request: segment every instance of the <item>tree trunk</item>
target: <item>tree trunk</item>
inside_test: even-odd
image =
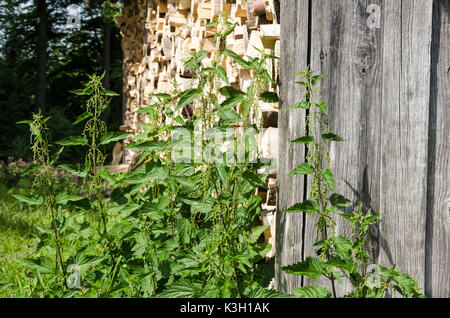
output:
[[[104,24],[104,28],[103,51],[103,66],[105,74],[104,73],[103,82],[103,86],[104,88],[109,90],[110,88],[110,80],[111,58],[111,25],[109,22],[105,22]],[[110,117],[110,111],[104,111],[103,116],[105,121],[109,121]]]
[[[41,112],[45,112],[46,84],[47,58],[47,8],[45,0],[36,0],[37,10],[37,23],[36,27],[37,39],[36,54],[37,52],[37,72],[36,81],[35,104],[35,112],[41,110]]]

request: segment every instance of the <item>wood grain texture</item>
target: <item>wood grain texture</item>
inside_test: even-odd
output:
[[[419,286],[430,297],[450,297],[450,196],[449,187],[450,169],[449,165],[450,79],[450,0],[405,0],[401,1],[383,0],[339,0],[330,5],[330,0],[313,0],[310,17],[312,27],[310,43],[310,59],[313,70],[329,74],[322,82],[321,90],[330,114],[330,130],[346,139],[345,143],[330,143],[331,169],[335,173],[336,191],[352,200],[354,209],[362,202],[364,209],[383,214],[380,222],[371,232],[373,263],[389,266],[396,264],[398,269],[418,280]],[[314,219],[292,221],[279,212],[277,227],[277,263],[290,264],[314,254],[313,244],[315,236]],[[287,118],[280,117],[280,166],[278,181],[279,187],[279,211],[301,200],[302,180],[286,176],[289,169],[303,161],[303,155],[286,143],[296,128],[288,124],[298,116],[290,112]],[[304,44],[299,45],[293,40],[305,36],[294,22],[300,5],[294,6],[290,0],[282,4],[282,64],[281,80],[285,90],[280,93],[292,104],[291,93],[286,90],[295,70],[292,58],[302,62],[305,58],[294,54],[304,50]],[[308,279],[302,281],[278,274],[280,289],[286,291],[312,282]],[[381,12],[380,27],[371,28],[367,23],[371,13],[367,11],[370,4],[379,5]],[[349,227],[344,222],[338,222],[336,234],[350,235]],[[347,282],[338,291],[338,296],[343,296],[350,286]],[[298,237],[299,226],[303,226],[303,237]]]
[[[385,1],[384,6],[383,62],[382,85],[381,153],[380,209],[383,215],[380,225],[380,250],[378,263],[385,266],[397,265],[398,269],[417,279],[420,288],[424,288],[425,261],[426,190],[428,149],[428,107],[429,103],[432,1],[412,0],[410,1]]]
[[[428,297],[450,297],[450,188],[450,148],[449,144],[450,138],[450,28],[450,0],[433,1],[433,30],[431,64],[431,74],[429,136],[428,180],[427,185],[428,196],[427,205],[426,265],[425,276],[425,291]]]
[[[367,9],[370,3],[381,5],[380,1],[356,0],[346,0],[338,1],[331,7],[328,0],[313,1],[312,16],[311,66],[315,72],[329,74],[321,81],[321,92],[328,107],[330,131],[344,138],[345,142],[329,142],[331,166],[335,179],[335,192],[339,193],[351,200],[352,204],[344,213],[350,213],[362,203],[364,211],[370,209],[377,214],[379,210],[379,150],[380,112],[381,100],[380,96],[381,40],[381,30],[367,27]],[[308,218],[306,223],[305,238],[305,257],[315,255],[316,248],[312,246],[315,241],[315,218]],[[336,217],[336,235],[354,236],[349,224],[344,218]],[[344,284],[337,284],[337,296],[341,297],[351,290],[351,281],[344,280]],[[376,226],[372,232],[372,255],[376,255]],[[330,282],[321,280],[317,282],[330,290]],[[306,279],[305,284],[313,283],[310,279]]]
[[[290,143],[289,141],[304,135],[305,119],[305,110],[296,110],[288,111],[287,108],[300,100],[302,92],[299,86],[293,82],[299,79],[296,73],[305,69],[307,61],[308,39],[308,0],[283,0],[281,4],[281,19],[283,23],[281,27],[281,58],[283,62],[280,66],[280,105],[278,126],[279,130],[279,151],[277,181],[278,192],[277,201],[278,210],[276,218],[276,228],[281,230],[276,232],[275,281],[276,288],[285,292],[291,292],[293,287],[301,287],[301,276],[287,275],[280,271],[279,267],[302,261],[302,248],[303,240],[302,235],[304,218],[302,214],[288,214],[281,211],[303,200],[304,180],[303,176],[288,177],[287,174],[291,172],[299,162],[303,162],[305,158],[304,147]]]

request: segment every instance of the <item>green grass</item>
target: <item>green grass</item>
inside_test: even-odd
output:
[[[49,226],[45,212],[38,208],[27,206],[17,201],[9,194],[2,191],[0,194],[0,297],[29,297],[36,282],[27,277],[28,271],[20,260],[25,257],[30,257],[35,254],[36,248],[39,242],[39,227],[45,227]]]

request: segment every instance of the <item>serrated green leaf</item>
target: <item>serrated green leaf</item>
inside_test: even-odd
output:
[[[347,261],[350,257],[353,244],[349,239],[343,236],[336,236],[338,237],[333,237],[332,241],[337,255],[341,258]]]
[[[27,125],[33,124],[33,120],[24,120],[16,122],[16,124],[29,124]]]
[[[185,91],[179,95],[180,99],[177,107],[176,110],[178,110],[186,106],[194,101],[194,100],[203,92],[199,89],[192,88]]]
[[[297,103],[289,107],[288,109],[294,109],[298,108],[305,109],[309,109],[311,107],[311,103],[307,101],[303,101],[298,103]]]
[[[332,294],[331,293],[331,292],[324,288],[319,286],[306,286],[304,287],[299,288],[295,288],[291,291],[293,291],[295,297],[300,298],[330,298]]]
[[[263,92],[260,96],[260,97],[263,102],[270,103],[275,103],[279,102],[279,98],[278,95],[274,92]]]
[[[305,261],[295,264],[287,266],[281,268],[282,271],[288,274],[298,275],[302,276],[305,275],[315,280],[316,280],[325,273],[324,268],[325,264],[318,259],[310,257],[307,257]]]
[[[134,152],[137,152],[142,150],[146,151],[146,150],[150,151],[159,152],[163,151],[167,148],[166,146],[166,142],[153,140],[155,141],[137,142],[126,145],[125,148],[129,149]]]
[[[170,98],[171,96],[170,94],[162,93],[157,93],[153,94],[150,94],[150,97],[155,97],[159,99],[165,100]]]
[[[249,241],[251,243],[256,243],[256,242],[261,235],[265,230],[269,228],[269,226],[260,225],[262,226],[258,226],[254,227],[250,236]]]
[[[56,164],[56,163],[59,159],[64,149],[64,146],[62,146],[52,157],[52,158],[50,162],[51,167],[52,166]]]
[[[322,100],[321,102],[316,104],[316,106],[320,108],[324,114],[327,114],[327,106]]]
[[[58,144],[64,146],[86,146],[88,143],[87,138],[83,136],[71,136],[55,142],[55,144]]]
[[[224,101],[223,101],[221,105],[220,105],[222,109],[229,109],[235,106],[243,101],[245,97],[243,96],[245,95],[235,95],[228,98]]]
[[[329,186],[332,192],[334,189],[335,184],[334,182],[334,178],[333,174],[330,169],[326,169],[321,172],[321,174]]]
[[[13,197],[20,201],[25,203],[29,205],[42,205],[44,201],[44,198],[40,196],[34,195],[36,196],[27,196],[19,194],[12,194]]]
[[[219,89],[220,94],[228,98],[238,95],[245,95],[245,93],[231,86],[226,86]]]
[[[100,143],[101,145],[105,145],[115,141],[121,140],[133,134],[130,132],[110,132],[105,134],[100,137]]]
[[[76,176],[83,178],[86,177],[86,168],[84,164],[62,164],[58,166],[58,168],[69,172],[75,175]]]
[[[326,133],[328,134],[323,134],[322,136],[323,140],[328,141],[345,141],[344,139],[335,134],[331,133]]]
[[[34,163],[32,164],[26,168],[24,172],[20,175],[23,176],[24,176],[42,168],[43,167],[39,164]]]
[[[106,89],[103,89],[101,92],[102,95],[109,96],[119,96],[121,95],[117,93]]]
[[[68,193],[64,191],[65,192],[59,192],[55,197],[55,203],[57,204],[66,205],[69,201],[76,202],[74,201],[79,201],[84,199],[84,197],[82,196],[71,194]]]
[[[312,136],[304,136],[302,137],[301,137],[291,141],[289,142],[296,143],[310,143],[314,141],[314,137]]]
[[[319,75],[313,76],[311,82],[311,83],[313,86],[317,84],[323,77],[327,76],[327,74],[321,74]]]
[[[193,298],[197,296],[195,286],[191,282],[184,280],[178,280],[163,291],[159,296],[159,297],[168,298]]]
[[[94,115],[90,112],[86,112],[78,116],[76,120],[71,124],[74,125],[75,125],[88,118]]]
[[[314,168],[307,163],[305,162],[298,166],[291,172],[287,175],[290,176],[298,175],[300,174],[305,175],[309,175],[314,174]]]
[[[38,260],[27,258],[21,259],[22,262],[28,267],[40,273],[45,274],[49,274],[54,272],[54,268],[55,268],[54,264],[50,258],[45,256],[41,256]]]
[[[338,208],[346,208],[349,206],[350,200],[339,194],[334,193],[336,194],[331,195],[330,199],[330,203],[334,206]]]
[[[319,206],[318,205],[315,201],[309,200],[305,200],[305,201],[295,204],[289,208],[285,210],[284,211],[284,212],[291,213],[296,213],[305,212],[309,214],[310,215],[319,210]]]
[[[250,65],[243,59],[237,54],[234,52],[230,50],[225,50],[221,53],[224,55],[230,57],[234,60],[242,67],[245,69],[250,69]]]
[[[217,26],[219,23],[219,21],[216,21],[206,24],[206,27],[210,27]]]
[[[290,298],[291,296],[292,295],[282,293],[271,289],[269,289],[263,288],[259,286],[255,288],[254,288],[244,296],[247,298]]]

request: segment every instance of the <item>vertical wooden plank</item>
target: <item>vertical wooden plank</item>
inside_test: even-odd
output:
[[[407,273],[418,280],[420,288],[424,288],[425,258],[425,234],[428,132],[428,108],[430,92],[430,64],[432,9],[432,0],[410,0],[406,1],[384,1],[383,74],[381,136],[381,163],[380,208],[383,215],[380,225],[379,241],[380,245],[379,264],[387,266],[396,265],[399,270]]]
[[[368,15],[367,11],[369,4],[381,5],[381,1],[353,0],[336,1],[331,7],[328,0],[314,0],[312,11],[312,52],[311,61],[313,71],[329,74],[322,81],[321,92],[328,107],[330,130],[344,138],[346,142],[331,142],[329,145],[331,161],[331,168],[335,177],[335,192],[342,194],[352,201],[352,206],[344,211],[349,214],[362,203],[365,211],[370,209],[375,213],[379,213],[379,142],[381,94],[380,70],[381,66],[381,28],[367,26]],[[315,240],[315,218],[308,218],[306,223],[305,238],[305,256],[315,256],[315,250],[312,246]],[[350,238],[353,234],[348,223],[344,218],[336,217],[336,235],[344,235]],[[336,283],[338,298],[343,296],[351,290],[351,281],[345,280],[343,284]],[[330,289],[330,283],[322,279],[319,284]],[[307,279],[304,284],[312,284],[311,279]],[[376,244],[372,244],[375,248],[372,254],[376,254]],[[376,229],[372,234],[376,237]]]
[[[304,176],[287,177],[287,174],[292,171],[297,164],[304,161],[304,151],[303,147],[288,142],[304,134],[305,114],[303,110],[296,110],[288,111],[288,107],[296,103],[301,97],[302,92],[298,85],[294,83],[298,78],[296,72],[300,72],[306,67],[308,46],[308,0],[282,0],[281,5],[281,44],[280,86],[279,137],[279,151],[277,181],[277,202],[278,210],[276,218],[276,244],[275,267],[275,288],[284,292],[291,292],[293,287],[301,287],[301,276],[287,275],[279,270],[280,266],[290,265],[302,260],[302,247],[303,215],[282,213],[282,211],[295,203],[303,201],[304,181]]]
[[[426,254],[425,289],[427,297],[450,297],[450,191],[449,187],[450,181],[450,109],[449,105],[450,95],[450,18],[450,0],[435,0],[433,6],[433,23],[431,73],[429,136],[428,184]]]

